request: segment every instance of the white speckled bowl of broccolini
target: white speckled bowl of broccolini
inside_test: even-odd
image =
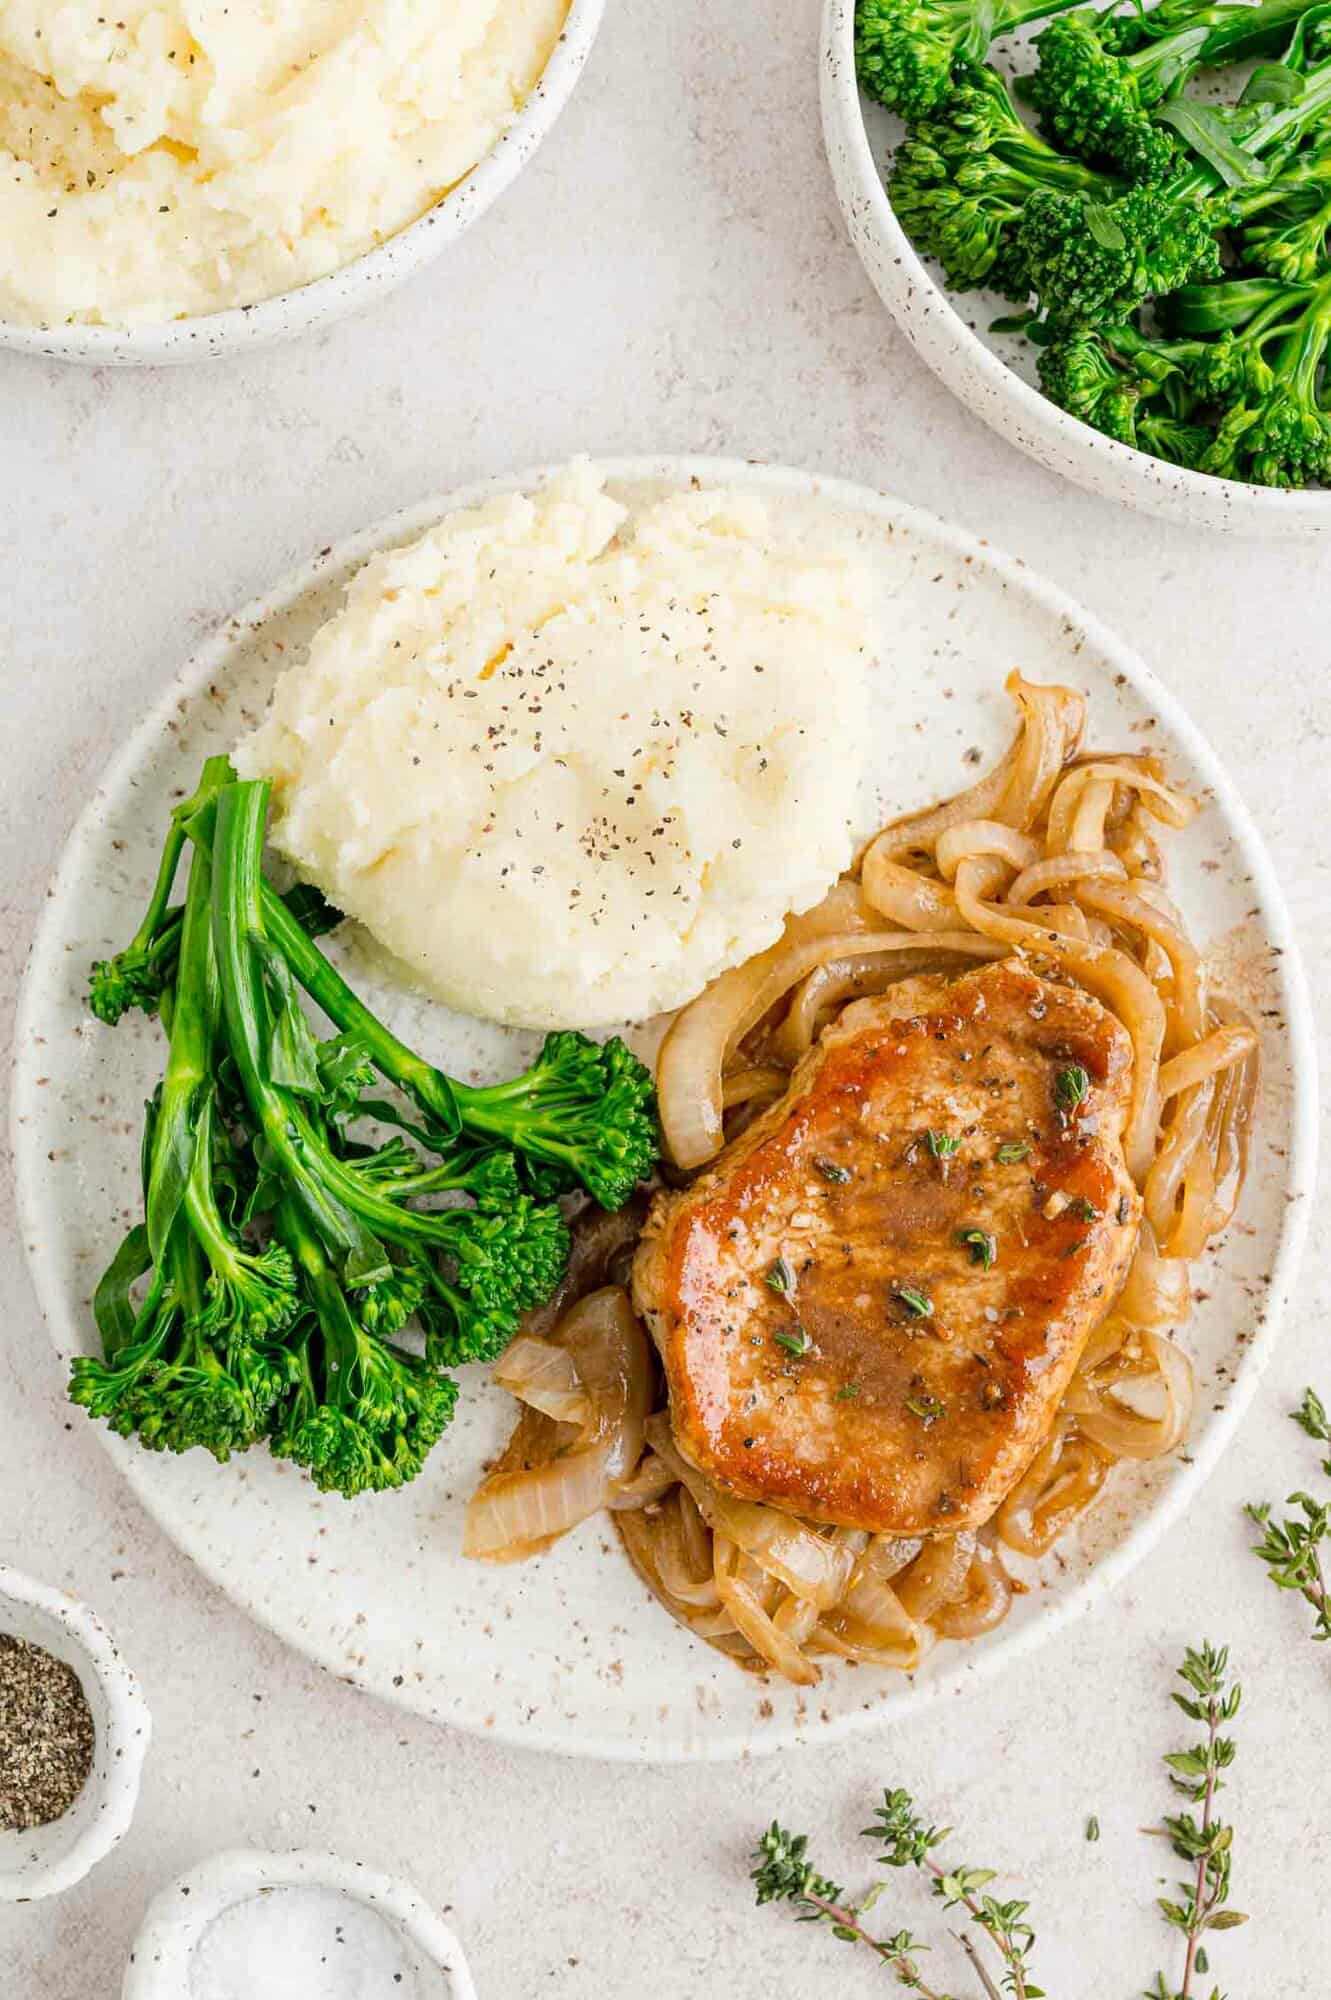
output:
[[[1071,0],[826,0],[820,77],[825,143],[846,225],[873,285],[923,359],[974,412],[1027,453],[1093,492],[1195,526],[1251,533],[1318,533],[1331,527],[1331,12],[1321,0],[1158,1],[1141,15],[1128,7],[1069,10]]]

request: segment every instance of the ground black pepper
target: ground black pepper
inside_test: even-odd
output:
[[[23,1831],[59,1819],[76,1800],[92,1768],[96,1729],[84,1690],[74,1669],[42,1648],[8,1634],[0,1633],[0,1830]]]

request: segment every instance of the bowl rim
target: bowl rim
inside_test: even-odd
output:
[[[573,93],[603,23],[608,0],[569,0],[567,14],[549,59],[514,120],[458,183],[427,211],[382,242],[306,285],[242,306],[127,328],[101,325],[29,325],[0,319],[0,349],[91,366],[148,366],[199,361],[276,344],[354,314],[400,286],[435,259],[481,217],[517,177],[553,127]]]
[[[847,229],[863,262],[859,225],[867,225],[888,253],[884,284],[865,264],[872,283],[908,340],[954,395],[1006,439],[1061,474],[1126,504],[1167,516],[1190,518],[1192,525],[1238,527],[1271,534],[1285,525],[1303,534],[1331,530],[1331,490],[1266,487],[1175,466],[1103,434],[1057,406],[1028,383],[980,338],[921,258],[894,213],[868,135],[854,59],[855,0],[824,0],[820,90],[824,143]],[[1014,435],[1004,413],[1010,407],[1036,436]],[[854,182],[853,203],[837,165],[838,149]],[[1055,446],[1058,457],[1051,459],[1042,444]]]
[[[306,1887],[327,1889],[386,1916],[408,1942],[447,1975],[450,2000],[476,2000],[475,1986],[459,1939],[426,1899],[407,1880],[371,1869],[329,1851],[310,1849],[271,1851],[254,1848],[228,1848],[213,1854],[160,1889],[148,1904],[132,1947],[124,1978],[122,2000],[176,2000],[187,1990],[190,1960],[207,1929],[230,1909],[272,1890]]]
[[[100,1808],[66,1849],[41,1869],[11,1871],[0,1868],[0,1903],[35,1901],[63,1892],[78,1883],[110,1852],[128,1830],[137,1806],[142,1768],[151,1735],[151,1715],[136,1676],[124,1660],[113,1638],[88,1606],[61,1589],[47,1584],[0,1560],[0,1626],[6,1603],[30,1609],[60,1628],[86,1660],[106,1704],[106,1742],[97,1744],[96,1763],[102,1766]]]
[[[1231,773],[1181,701],[1126,641],[1064,589],[998,546],[878,487],[783,464],[699,454],[591,455],[592,470],[613,482],[742,487],[775,497],[811,500],[892,519],[935,538],[968,560],[981,561],[1120,665],[1186,753],[1232,830],[1279,953],[1279,977],[1292,1066],[1308,1083],[1295,1095],[1285,1160],[1286,1208],[1258,1322],[1221,1407],[1192,1449],[1186,1469],[1138,1518],[1126,1536],[1074,1587],[1019,1633],[998,1633],[970,1659],[964,1650],[945,1670],[909,1687],[892,1706],[849,1709],[828,1721],[792,1722],[754,1739],[747,1731],[723,1730],[700,1743],[643,1749],[633,1738],[580,1738],[543,1723],[499,1721],[483,1730],[414,1701],[409,1682],[399,1689],[357,1669],[237,1583],[233,1565],[180,1529],[154,1487],[149,1455],[98,1425],[93,1432],[144,1506],[203,1576],[258,1624],[305,1657],[381,1699],[451,1727],[517,1748],[618,1763],[715,1764],[846,1738],[868,1728],[887,1726],[993,1680],[1101,1603],[1185,1514],[1234,1438],[1274,1350],[1299,1269],[1316,1175],[1318,1128],[1316,1047],[1310,993],[1298,936],[1269,853]],[[50,1333],[56,1320],[47,1303],[59,1297],[59,1278],[51,1268],[37,1184],[26,1170],[38,1096],[23,1058],[41,1018],[51,951],[80,851],[97,837],[102,802],[135,766],[143,742],[175,718],[179,703],[224,663],[238,628],[254,629],[317,585],[321,577],[423,533],[448,513],[545,484],[566,466],[546,463],[440,490],[342,539],[295,569],[222,621],[164,685],[157,699],[112,751],[62,849],[34,930],[19,996],[12,1048],[10,1138],[20,1230],[33,1287]]]

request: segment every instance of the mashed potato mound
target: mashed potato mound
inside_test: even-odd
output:
[[[412,546],[375,557],[353,580],[344,606],[278,683],[268,717],[235,753],[241,773],[275,782],[274,843],[342,909],[361,920],[424,987],[469,1014],[531,1027],[608,1025],[680,1006],[721,971],[775,941],[786,915],[814,904],[851,859],[854,807],[862,761],[872,634],[868,578],[852,560],[809,552],[759,496],[717,489],[673,494],[629,516],[586,466],[575,466],[545,488],[453,514]]]
[[[565,0],[238,0],[0,0],[0,318],[41,325],[83,320],[128,326],[244,305],[308,283],[367,251],[424,213],[493,146],[543,71],[567,15]]]

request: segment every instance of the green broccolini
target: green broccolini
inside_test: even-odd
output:
[[[576,1031],[550,1034],[534,1066],[518,1079],[492,1086],[469,1086],[451,1078],[409,1048],[369,1011],[271,890],[262,892],[263,921],[269,939],[307,993],[345,1035],[355,1039],[374,1068],[411,1099],[424,1118],[431,1144],[445,1149],[462,1137],[516,1150],[535,1193],[549,1196],[581,1183],[604,1208],[619,1208],[651,1169],[657,1155],[657,1131],[651,1075],[617,1037],[600,1046]]]
[[[549,1299],[564,1271],[570,1242],[565,1218],[547,1196],[582,1183],[607,1207],[618,1206],[655,1163],[656,1132],[650,1075],[621,1042],[601,1048],[579,1035],[553,1035],[525,1076],[487,1089],[457,1084],[401,1043],[365,1008],[311,940],[327,906],[274,892],[261,872],[269,788],[236,782],[226,759],[210,759],[195,794],[174,814],[149,909],[130,949],[97,968],[90,1004],[107,1021],[132,1004],[159,1010],[169,1038],[165,1072],[147,1112],[142,1153],[145,1219],[125,1237],[93,1300],[104,1354],[74,1362],[69,1393],[75,1402],[152,1449],[207,1449],[221,1459],[267,1437],[274,1452],[304,1466],[320,1486],[350,1495],[398,1486],[414,1476],[452,1415],[458,1390],[444,1366],[497,1356],[517,1329],[522,1312]],[[317,1041],[301,1005],[302,987],[323,1005],[337,1032]],[[190,878],[183,907],[169,900],[187,846]],[[401,1088],[414,1107],[370,1094],[380,1076]],[[403,1344],[413,1324],[425,1351]]]
[[[206,1328],[206,1263],[197,1241],[183,1225],[172,1229],[127,1340],[104,1358],[77,1356],[71,1368],[70,1398],[122,1437],[136,1436],[147,1449],[179,1452],[202,1447],[222,1463],[263,1436],[271,1412],[293,1378],[287,1348],[277,1343],[235,1343],[221,1350]],[[135,1232],[130,1251],[147,1253],[146,1230]]]
[[[1254,308],[1251,317],[1233,335],[1233,353],[1243,380],[1221,412],[1215,435],[1201,464],[1204,470],[1275,486],[1296,487],[1331,475],[1331,398],[1328,394],[1325,367],[1331,335],[1331,274],[1329,270],[1314,286],[1286,286]],[[1228,287],[1215,286],[1213,297],[1182,296],[1175,304],[1175,320],[1182,331],[1209,331]]]
[[[135,1434],[150,1448],[180,1451],[198,1443],[221,1459],[255,1441],[291,1372],[278,1340],[298,1312],[294,1270],[281,1246],[247,1250],[225,1220],[214,1184],[213,1100],[219,1001],[210,925],[210,862],[205,852],[194,850],[179,946],[180,968],[165,1075],[153,1102],[144,1149],[145,1224],[130,1232],[95,1302],[106,1359],[78,1358],[73,1365],[71,1396],[123,1435]],[[150,1268],[154,1276],[139,1314],[129,1307],[129,1287]]]
[[[458,1385],[429,1361],[394,1343],[390,1331],[359,1318],[298,1204],[286,1198],[276,1210],[275,1226],[300,1272],[308,1307],[292,1343],[297,1369],[294,1391],[281,1408],[269,1439],[274,1455],[304,1466],[320,1489],[351,1496],[401,1487],[415,1477],[454,1414]]]
[[[174,983],[183,932],[184,907],[170,903],[171,893],[188,841],[189,821],[205,816],[223,786],[235,778],[228,758],[214,757],[206,761],[197,790],[174,809],[147,909],[131,943],[109,959],[95,961],[91,968],[88,1001],[91,1013],[108,1025],[115,1026],[127,1010],[137,1008],[151,1015],[157,1012],[162,995]],[[281,898],[290,917],[312,939],[334,929],[343,918],[312,885],[300,884]]]
[[[261,858],[269,795],[266,783],[230,785],[219,797],[214,838],[213,925],[228,1042],[252,1116],[291,1201],[299,1208],[347,1285],[371,1290],[401,1285],[389,1249],[439,1254],[453,1263],[461,1289],[510,1301],[518,1312],[548,1296],[562,1274],[569,1245],[560,1211],[520,1197],[502,1215],[455,1207],[425,1210],[407,1207],[398,1185],[383,1182],[334,1152],[310,1102],[318,1099],[317,1055],[292,983],[272,977],[281,957],[271,950],[264,927]]]
[[[1023,209],[1017,237],[1047,322],[1060,329],[1116,317],[1185,287],[1223,278],[1219,235],[1236,210],[1252,205],[1218,190],[1213,169],[1203,162],[1158,185],[1137,184],[1108,205],[1092,204],[1075,194],[1039,189]],[[1297,100],[1272,115],[1265,107],[1243,122],[1242,151],[1259,185],[1263,178],[1262,159],[1271,159],[1271,191],[1278,183],[1284,163],[1331,105],[1330,61],[1307,73]]]
[[[1283,285],[1273,280],[1239,280],[1181,289],[1169,304],[1176,337],[1148,337],[1129,323],[1080,332],[1041,350],[1041,382],[1052,399],[1123,442],[1141,444],[1196,468],[1277,486],[1296,486],[1331,475],[1331,399],[1327,395],[1324,366],[1331,341],[1331,271],[1316,285]]]
[[[1175,135],[1151,116],[1153,108],[1180,90],[1200,70],[1278,49],[1300,19],[1318,0],[1264,0],[1257,6],[1245,0],[1216,0],[1201,6],[1193,0],[1162,0],[1160,5],[1137,16],[1083,9],[1058,17],[1035,39],[1040,61],[1030,81],[1030,97],[1051,137],[1073,154],[1143,181],[1165,180],[1180,165],[1180,145]]]
[[[1042,116],[1044,138],[1028,130],[1002,77],[982,63],[988,42],[1016,17],[861,2],[857,14],[857,59],[865,92],[896,107],[909,122],[889,174],[889,191],[902,225],[955,289],[990,288],[1023,307],[994,330],[1023,333],[1037,347],[1040,384],[1052,401],[1117,441],[1194,470],[1278,487],[1331,481],[1327,436],[1331,378],[1326,285],[1331,276],[1331,10],[1324,0],[1160,0],[1157,6],[1045,9],[1035,74],[1018,78],[1018,91]],[[1250,57],[1263,57],[1237,101],[1224,106],[1183,94],[1192,78]]]
[[[942,263],[949,283],[960,290],[986,284],[1019,301],[1032,291],[1032,269],[1022,237],[1023,218],[1032,199],[1042,190],[1064,192],[1079,212],[1086,197],[1104,205],[1122,191],[1125,184],[1064,157],[1024,126],[999,75],[987,69],[971,73],[936,114],[918,123],[898,150],[889,184],[893,206],[919,248]]]
[[[910,120],[930,116],[949,96],[956,72],[983,62],[993,41],[1023,26],[1075,4],[1073,0],[995,0],[858,0],[855,15],[855,52],[858,76],[868,94]]]

